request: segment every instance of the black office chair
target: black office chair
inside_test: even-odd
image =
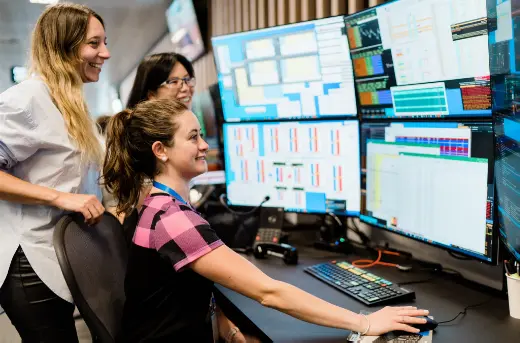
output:
[[[137,210],[133,209],[131,213],[129,215],[125,216],[122,226],[123,226],[124,235],[126,243],[128,248],[131,246],[133,238],[138,222],[139,218],[139,214]]]
[[[93,337],[93,342],[106,343],[113,343],[120,328],[123,308],[125,300],[124,283],[127,263],[128,251],[123,232],[122,226],[114,216],[105,212],[99,224],[92,226],[85,224],[82,216],[78,214],[66,215],[58,221],[53,237],[54,245],[60,266],[75,303],[84,319]]]

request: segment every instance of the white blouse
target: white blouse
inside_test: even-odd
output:
[[[69,137],[63,117],[53,102],[46,84],[40,78],[32,78],[12,87],[0,94],[0,169],[27,182],[55,189],[62,192],[86,194],[95,194],[101,201],[102,193],[97,181],[99,174],[98,168],[90,167],[81,167],[80,153]],[[53,233],[56,223],[65,212],[55,207],[40,205],[26,205],[0,200],[0,286],[4,283],[13,257],[17,248],[21,246],[28,260],[38,276],[57,295],[67,301],[73,301],[58,263],[53,244]]]

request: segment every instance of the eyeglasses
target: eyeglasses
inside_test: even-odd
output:
[[[159,87],[166,86],[170,88],[178,89],[182,88],[184,82],[188,87],[195,87],[196,83],[196,79],[193,77],[189,77],[181,78],[175,77],[170,79],[169,79],[160,84]]]

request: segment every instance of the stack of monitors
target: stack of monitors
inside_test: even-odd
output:
[[[486,0],[402,0],[393,2],[346,17],[345,21],[353,63],[362,124],[361,129],[362,191],[361,220],[372,225],[490,263],[496,262],[496,245],[493,232],[493,216],[494,196],[493,165],[494,153],[488,39]]]
[[[227,194],[232,204],[254,206],[269,194],[268,206],[281,206],[290,211],[358,215],[365,223],[486,262],[495,263],[497,253],[494,229],[494,146],[486,0],[399,0],[349,15],[212,38],[226,123],[224,129]]]
[[[495,126],[496,152],[496,164],[497,218],[500,236],[508,250],[520,262],[520,110],[517,106],[520,102],[520,44],[516,43],[520,32],[520,1],[488,0],[488,16],[490,20],[489,45],[490,57],[490,66],[493,88],[493,107]]]
[[[226,173],[227,197],[231,204],[242,206],[257,206],[267,195],[271,199],[263,206],[282,207],[287,211],[314,213],[333,212],[340,215],[359,215],[360,205],[359,125],[352,67],[343,15],[301,23],[287,25],[212,38],[224,115],[224,154]]]

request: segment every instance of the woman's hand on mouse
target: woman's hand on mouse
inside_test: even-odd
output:
[[[378,311],[366,316],[360,315],[360,332],[364,333],[368,329],[365,335],[377,336],[392,331],[399,330],[414,333],[419,333],[419,330],[409,325],[410,324],[425,324],[426,320],[423,318],[416,318],[420,316],[427,316],[429,312],[426,310],[418,309],[415,307],[407,306],[405,307],[386,307]]]

